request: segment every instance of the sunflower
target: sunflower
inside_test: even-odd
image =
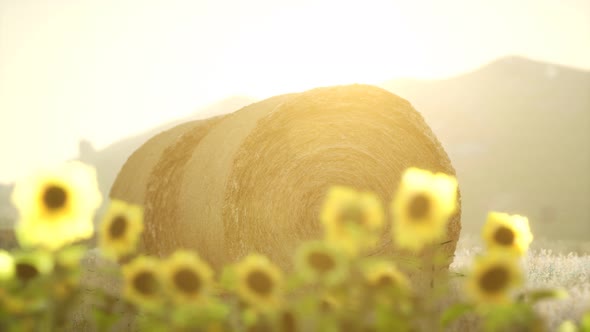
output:
[[[164,262],[163,272],[166,288],[171,294],[176,303],[186,303],[198,301],[204,299],[210,291],[212,287],[213,277],[213,270],[193,252],[182,250],[178,250]]]
[[[377,234],[384,224],[384,214],[381,202],[375,194],[368,192],[358,192],[354,189],[342,186],[334,186],[329,190],[321,212],[320,219],[325,229],[327,241],[336,244],[353,256],[357,254],[359,250],[370,248],[375,245],[378,239]]]
[[[457,182],[454,177],[441,173],[434,174],[428,171],[415,168],[409,168],[404,173],[399,187],[391,205],[391,210],[394,221],[392,229],[394,241],[399,247],[417,252],[427,245],[443,238],[446,233],[446,227],[449,219],[457,209]]]
[[[39,277],[46,276],[53,272],[54,266],[54,261],[52,257],[48,252],[44,251],[24,252],[18,252],[13,254],[14,262],[14,276],[20,283],[25,285],[29,282],[34,280]]]
[[[0,250],[0,282],[10,280],[13,278],[15,274],[15,270],[14,259],[10,253],[6,251],[2,250]]]
[[[5,282],[5,285],[0,286],[0,308],[5,308],[9,313],[18,314],[39,310],[45,306],[49,296],[45,290],[45,284],[38,284],[38,282],[48,281],[42,279],[53,273],[54,269],[54,262],[50,253],[45,251],[19,251],[13,253],[8,260],[6,254],[0,254],[3,258],[4,271],[9,271],[10,275],[5,275],[8,279],[0,280],[0,282]]]
[[[129,254],[132,254],[136,249],[139,238],[143,229],[143,210],[140,206],[127,203],[119,200],[113,199],[101,223],[99,239],[99,246],[102,253],[107,257],[115,260]]]
[[[510,215],[505,213],[491,212],[488,215],[487,221],[483,228],[482,235],[487,245],[488,249],[498,249],[505,250],[520,256],[524,255],[533,239],[533,236],[530,230],[527,218],[519,215]]]
[[[340,254],[337,248],[323,241],[311,241],[303,244],[299,247],[295,255],[295,267],[300,274],[306,281],[314,283],[319,282],[329,285],[335,285],[345,280],[348,274],[348,265],[347,258]]]
[[[19,211],[19,219],[15,228],[16,234],[20,244],[25,247],[39,246],[52,250],[59,248],[66,244],[91,237],[94,231],[92,219],[95,211],[101,203],[102,199],[96,179],[96,172],[93,167],[73,161],[56,168],[43,170],[16,183],[10,199]]]
[[[401,272],[397,268],[394,263],[387,261],[378,261],[364,266],[363,273],[366,282],[368,286],[377,291],[390,290],[394,290],[401,293],[408,293],[411,288],[409,279]]]
[[[162,302],[161,271],[161,266],[156,258],[145,256],[140,256],[122,267],[124,282],[124,296],[131,302],[142,308],[149,310],[154,310],[160,307]]]
[[[490,251],[485,255],[477,258],[471,272],[466,281],[466,289],[473,300],[480,304],[499,304],[506,303],[510,301],[511,290],[522,283],[523,279],[522,272],[515,257],[502,251]]]
[[[253,307],[265,311],[271,310],[279,305],[282,292],[282,288],[283,278],[281,270],[264,256],[255,254],[251,254],[235,266],[235,270],[237,278],[237,293],[242,299]]]

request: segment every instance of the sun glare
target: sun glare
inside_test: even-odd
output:
[[[406,18],[399,16],[384,4],[372,4],[370,9],[344,4],[321,4],[313,7],[305,6],[278,10],[271,16],[245,27],[235,39],[235,43],[223,53],[223,67],[218,72],[224,79],[226,89],[229,86],[241,93],[261,98],[283,93],[300,91],[319,86],[355,83],[376,84],[391,77],[393,73],[402,76],[421,71],[416,60],[421,57],[411,57],[402,51],[404,44],[410,43],[417,37],[414,32],[408,29]],[[427,45],[422,50],[427,53]]]
[[[172,0],[164,2],[131,0],[57,2],[48,0],[24,1],[0,1],[0,108],[2,115],[0,126],[0,148],[10,162],[0,166],[0,182],[10,182],[32,170],[29,165],[48,164],[76,157],[79,139],[88,140],[98,149],[171,120],[191,116],[198,110],[229,97],[239,95],[258,99],[325,86],[358,83],[378,85],[396,78],[439,79],[459,75],[506,55],[518,55],[553,63],[588,68],[590,26],[587,19],[588,6],[581,3],[496,0],[487,4],[465,0],[433,1],[370,0],[362,1],[312,0],[202,0],[196,1]]]

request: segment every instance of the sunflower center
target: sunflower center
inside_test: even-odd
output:
[[[423,194],[418,194],[412,198],[409,204],[409,216],[414,220],[419,220],[425,218],[430,212],[430,202],[428,198]]]
[[[501,267],[493,267],[484,273],[479,282],[481,288],[488,293],[492,293],[497,292],[505,288],[509,280],[509,274],[507,270]]]
[[[63,207],[66,203],[67,197],[66,191],[61,187],[56,185],[51,185],[47,187],[43,194],[43,202],[48,209],[52,210],[56,210]]]
[[[296,322],[295,317],[293,313],[289,311],[285,311],[281,316],[281,319],[282,331],[287,332],[297,331],[296,330]]]
[[[149,296],[154,294],[157,290],[158,286],[157,281],[152,272],[145,271],[136,275],[133,281],[133,285],[136,290],[140,293],[145,296]]]
[[[34,266],[30,264],[26,263],[17,263],[15,267],[16,269],[16,274],[18,279],[24,282],[27,282],[32,279],[38,276],[40,274],[39,273],[38,269]]]
[[[115,217],[111,224],[109,228],[109,234],[114,238],[118,238],[122,236],[125,232],[127,228],[127,219],[123,216],[120,215]]]
[[[382,275],[377,279],[376,284],[377,287],[389,287],[393,285],[394,285],[394,280],[392,276],[390,275]]]
[[[500,244],[508,246],[513,244],[514,238],[514,232],[510,229],[506,227],[502,226],[495,232],[494,237],[495,241]]]
[[[263,295],[267,295],[271,293],[273,288],[273,283],[270,277],[265,273],[259,270],[255,270],[248,275],[247,279],[247,283],[249,287],[259,294]]]
[[[349,205],[345,207],[344,207],[342,211],[341,210],[340,218],[342,222],[351,222],[357,224],[363,224],[364,222],[364,214],[360,207],[356,205]]]
[[[191,270],[190,269],[184,268],[175,273],[173,278],[175,286],[184,292],[193,294],[198,292],[201,287],[201,280],[198,275]]]
[[[329,256],[325,254],[316,252],[312,252],[308,257],[308,261],[312,268],[321,273],[325,273],[333,269],[335,265],[334,260]]]

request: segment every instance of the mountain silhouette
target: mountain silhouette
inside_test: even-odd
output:
[[[462,222],[467,232],[479,232],[489,209],[528,215],[534,233],[543,236],[587,240],[590,232],[590,73],[558,65],[538,62],[519,57],[506,57],[488,64],[477,70],[460,76],[438,81],[396,80],[386,82],[381,86],[408,100],[421,112],[444,146],[456,169],[462,193],[463,211]]]

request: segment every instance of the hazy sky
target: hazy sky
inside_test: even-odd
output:
[[[0,182],[9,182],[43,164],[55,162],[76,156],[79,139],[89,139],[98,148],[167,120],[192,113],[199,107],[231,95],[248,95],[259,98],[326,85],[354,83],[376,83],[397,77],[442,78],[473,69],[500,56],[516,55],[590,70],[590,0],[495,0],[491,1],[451,0],[410,1],[230,0],[0,0]]]

